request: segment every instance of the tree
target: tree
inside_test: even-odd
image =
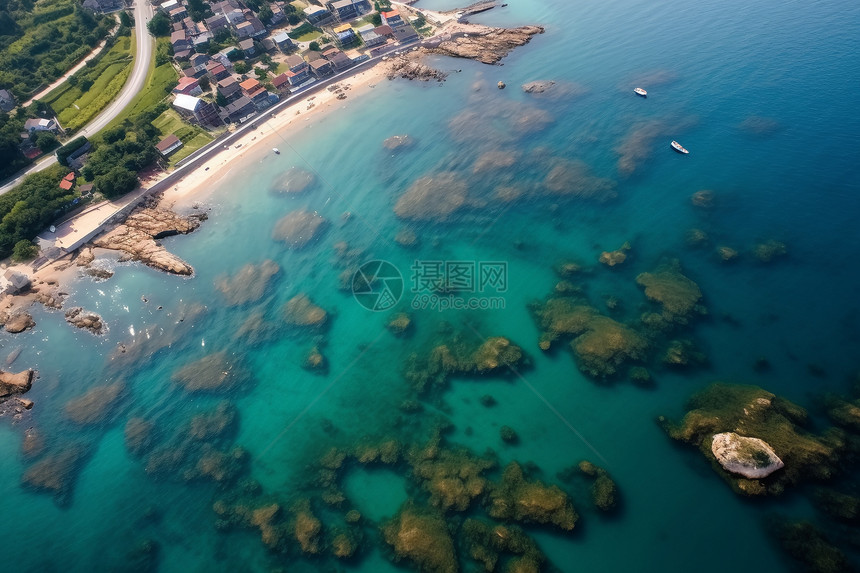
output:
[[[130,14],[126,11],[121,11],[119,15],[121,25],[130,28],[134,25],[134,21]]]
[[[258,13],[259,19],[264,22],[269,22],[274,14],[268,4],[261,7]]]
[[[381,15],[377,13],[373,13],[370,18],[371,22],[374,26],[380,26],[382,23]]]
[[[153,36],[160,37],[168,36],[170,34],[171,26],[171,22],[168,16],[159,10],[147,25],[148,30]]]
[[[288,15],[288,21],[290,25],[296,25],[300,23],[301,19],[297,14],[293,13]]]
[[[244,62],[236,62],[233,67],[235,72],[239,74],[243,74],[247,72],[248,70],[248,65]]]
[[[259,67],[255,67],[254,70],[255,75],[257,76],[259,80],[263,80],[268,77],[268,73],[267,70]]]
[[[216,95],[215,100],[217,105],[221,107],[224,107],[228,105],[228,102],[226,98],[220,92],[216,90]]]
[[[122,166],[115,166],[105,174],[95,178],[95,186],[97,190],[109,198],[117,197],[125,194],[132,190],[136,187],[138,182],[136,174],[132,171]]]
[[[121,126],[105,130],[102,134],[102,138],[105,143],[111,144],[121,140],[125,139],[126,134],[126,130]]]
[[[198,80],[199,85],[202,90],[205,91],[209,91],[211,87],[210,78],[206,75],[202,75]]]
[[[34,138],[34,143],[43,153],[47,153],[57,147],[59,143],[55,135],[48,131],[43,131],[36,134]]]
[[[309,49],[312,51],[320,51],[320,47],[319,43],[314,41],[309,44]]]
[[[14,244],[12,258],[16,263],[33,259],[38,255],[39,249],[31,240],[23,239]]]

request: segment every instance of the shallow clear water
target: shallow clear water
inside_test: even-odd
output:
[[[1,335],[3,350],[24,347],[13,368],[35,367],[41,375],[28,395],[37,405],[22,422],[0,424],[0,530],[7,547],[21,547],[11,571],[130,569],[128,553],[144,538],[158,543],[160,571],[265,570],[279,566],[318,571],[321,561],[282,561],[267,552],[255,530],[216,531],[212,502],[223,494],[208,482],[159,479],[127,452],[122,431],[129,416],[143,416],[171,430],[226,398],[238,407],[239,424],[232,442],[248,451],[248,471],[266,493],[289,501],[309,478],[307,466],[330,447],[386,436],[424,440],[434,419],[451,421],[446,440],[480,453],[492,447],[501,461],[535,462],[545,481],[557,483],[556,473],[586,457],[606,467],[621,488],[623,509],[608,520],[589,509],[587,493],[570,489],[582,518],[573,536],[531,529],[550,561],[561,570],[781,570],[786,564],[764,535],[760,517],[773,509],[804,516],[809,510],[801,497],[788,496],[775,503],[749,503],[734,495],[694,450],[673,445],[653,421],[659,415],[679,416],[687,396],[715,380],[755,383],[807,406],[824,390],[844,391],[856,367],[857,293],[858,131],[852,91],[860,77],[856,55],[860,10],[854,2],[565,2],[520,1],[473,19],[495,25],[542,24],[548,30],[495,67],[439,57],[431,64],[452,72],[444,85],[384,81],[369,94],[284,132],[278,158],[261,149],[252,163],[234,168],[201,203],[211,217],[193,235],[164,239],[165,246],[195,266],[193,279],[172,278],[134,264],[113,264],[114,278],[97,283],[81,278],[65,306],[83,306],[104,316],[111,330],[101,338],[70,330],[59,312],[35,309],[36,328],[18,336]],[[668,257],[677,258],[703,291],[710,315],[688,331],[709,358],[708,368],[687,371],[655,370],[656,388],[644,391],[623,380],[603,386],[580,374],[568,352],[542,354],[536,345],[539,332],[525,305],[548,295],[558,279],[551,267],[566,258],[592,267],[584,282],[594,304],[609,294],[622,300],[621,319],[633,320],[646,303],[634,278]],[[616,181],[617,198],[606,202],[537,199],[475,206],[448,222],[413,225],[421,244],[410,251],[392,241],[402,225],[392,211],[398,197],[419,177],[453,170],[475,187],[493,187],[501,181],[471,171],[481,153],[498,150],[583,160],[595,175]],[[334,244],[342,240],[363,251],[358,260],[388,259],[406,275],[414,259],[507,261],[510,282],[503,311],[414,311],[415,335],[397,339],[384,328],[390,314],[367,312],[338,287],[341,270]],[[433,340],[442,320],[476,336],[506,336],[524,348],[533,361],[524,378],[452,379],[445,390],[426,399],[422,415],[405,415],[397,406],[412,395],[401,373],[407,358]],[[80,445],[86,451],[66,505],[22,488],[21,436],[28,427],[38,428],[50,450]],[[222,349],[242,358],[254,380],[227,395],[187,395],[170,376],[187,363]],[[275,322],[285,302],[302,291],[334,316],[324,341],[280,326],[268,342],[234,335],[253,311]],[[385,470],[353,470],[345,477],[345,494],[372,520],[390,516],[411,492],[403,479]],[[62,417],[63,404],[93,386],[123,378],[129,393],[111,422],[82,429]],[[266,259],[275,260],[283,270],[260,303],[228,308],[214,285],[217,278]],[[279,218],[297,208],[316,210],[331,222],[318,244],[292,252],[270,237]],[[132,368],[111,362],[115,347],[147,334],[157,340],[176,339]],[[269,189],[293,165],[318,173],[318,184],[298,197],[276,196]],[[695,226],[742,253],[737,264],[723,265],[711,249],[693,250],[683,236]],[[523,94],[518,85],[540,78],[578,86],[577,95],[558,100]],[[360,571],[394,571],[369,532],[363,557],[340,567]],[[771,265],[755,264],[749,250],[758,241],[773,238],[786,242],[790,256]],[[599,254],[626,241],[634,244],[629,261],[613,270],[596,263]],[[631,173],[620,173],[618,148],[633,136],[641,137],[634,149],[646,151]],[[319,342],[330,364],[326,376],[301,368],[307,350]],[[381,147],[384,138],[405,132],[417,140],[415,147],[394,154]],[[718,205],[707,213],[693,207],[688,197],[699,189],[714,189]],[[520,443],[506,446],[498,437],[501,425],[515,427]],[[507,184],[527,186],[536,178],[533,171],[518,171]],[[207,310],[187,323],[178,321],[195,304]],[[421,0],[426,8],[451,9],[457,2]],[[731,554],[714,554],[715,537],[733,546]],[[685,158],[670,151],[672,138],[692,151]],[[752,370],[759,356],[773,365],[765,374]],[[537,109],[554,120],[536,130]],[[630,93],[637,84],[649,90],[647,100]],[[480,404],[487,393],[498,402],[492,409]]]

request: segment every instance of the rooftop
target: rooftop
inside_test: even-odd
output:
[[[348,24],[342,24],[333,28],[333,32],[337,33],[341,33],[346,31],[351,30],[351,26]]]
[[[175,97],[173,104],[176,107],[190,111],[194,111],[200,103],[200,99],[196,97],[184,94],[180,94]]]
[[[174,134],[170,134],[154,146],[159,152],[163,153],[178,143],[181,144],[181,140]]]
[[[256,88],[260,85],[259,81],[253,78],[250,78],[240,83],[240,86],[243,90],[250,91]]]

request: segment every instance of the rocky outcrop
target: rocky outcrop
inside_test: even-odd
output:
[[[475,60],[487,64],[496,64],[516,47],[522,46],[528,43],[533,36],[544,32],[544,28],[537,26],[524,26],[516,28],[496,28],[472,24],[458,24],[447,25],[442,33],[447,33],[436,45],[424,48],[427,52]]]
[[[284,316],[287,323],[293,326],[306,327],[322,327],[326,322],[328,318],[328,314],[324,309],[313,303],[307,295],[301,293],[289,300],[284,307]]]
[[[554,86],[557,82],[550,80],[539,80],[537,81],[533,81],[522,85],[522,90],[526,93],[531,93],[540,94],[545,92]]]
[[[296,167],[290,167],[284,174],[277,183],[273,186],[272,191],[277,194],[287,195],[300,194],[312,186],[316,183],[316,176],[312,172]]]
[[[383,143],[384,148],[391,150],[397,150],[409,148],[414,146],[416,142],[415,138],[412,137],[407,134],[399,135],[392,136],[384,140]]]
[[[10,315],[3,313],[0,316],[0,323],[3,323],[5,330],[10,333],[17,334],[35,326],[35,322],[30,314],[23,310],[19,310]]]
[[[159,270],[178,275],[192,275],[194,271],[190,265],[161,246],[157,241],[162,238],[178,234],[187,234],[198,228],[205,215],[183,217],[169,210],[156,207],[139,207],[123,223],[93,241],[94,246],[121,251],[125,253],[123,260],[136,260]]]
[[[31,387],[35,374],[34,370],[30,369],[18,373],[0,372],[0,399],[14,394],[21,394],[27,392]]]
[[[744,437],[732,432],[727,432],[714,435],[711,448],[712,452],[722,467],[727,471],[752,479],[761,479],[784,467],[784,463],[766,442],[758,438]]]
[[[429,66],[420,61],[420,54],[410,52],[410,53],[392,57],[388,64],[387,76],[390,81],[398,77],[405,79],[427,81],[435,80],[441,82],[446,79],[447,74]]]
[[[82,307],[75,307],[66,311],[65,318],[68,323],[78,328],[85,329],[97,335],[103,334],[107,328],[103,321],[101,316],[95,313],[89,311],[85,311]]]

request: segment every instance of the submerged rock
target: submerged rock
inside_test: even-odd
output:
[[[772,239],[755,245],[753,249],[753,255],[760,263],[769,263],[776,259],[786,256],[788,253],[786,245],[781,242]]]
[[[631,250],[632,246],[629,242],[625,242],[620,248],[614,251],[603,251],[599,258],[599,262],[608,266],[613,267],[621,264],[625,262],[627,258],[627,252]]]
[[[588,321],[587,330],[571,342],[571,347],[580,370],[595,377],[604,377],[614,375],[620,366],[629,361],[640,361],[645,359],[648,346],[647,340],[640,334],[631,328],[608,317],[598,316]]]
[[[525,93],[536,94],[544,93],[555,85],[556,85],[556,82],[551,80],[539,80],[526,83],[522,85],[522,89]]]
[[[277,194],[289,195],[302,193],[316,183],[316,176],[311,172],[294,166],[287,170],[279,179],[277,183],[273,186],[272,191]]]
[[[444,221],[465,205],[467,194],[467,185],[459,176],[451,172],[445,172],[432,176],[422,177],[413,183],[410,187],[398,200],[394,208],[395,214],[402,219],[417,220],[429,220]]]
[[[154,423],[139,417],[134,417],[129,419],[125,426],[124,435],[126,448],[132,456],[139,456],[148,452],[154,444]]]
[[[45,492],[53,495],[58,504],[65,505],[69,502],[80,465],[85,456],[85,450],[81,447],[73,445],[64,447],[60,450],[46,455],[29,467],[22,476],[21,482],[24,487],[40,492]]]
[[[412,328],[412,320],[409,314],[401,312],[393,315],[386,325],[389,331],[397,336],[401,336],[407,333]]]
[[[428,508],[421,508],[408,501],[392,520],[384,524],[381,529],[384,541],[393,548],[396,560],[405,559],[413,563],[418,570],[429,573],[456,573],[459,569],[453,540],[443,517],[438,513]]]
[[[494,484],[487,500],[487,511],[490,516],[496,519],[512,520],[524,523],[551,524],[565,531],[573,530],[578,517],[568,496],[556,486],[548,486],[539,481],[527,481],[521,467],[514,461],[506,467],[500,484]]]
[[[284,242],[292,249],[300,249],[308,245],[320,235],[325,228],[327,221],[318,214],[303,210],[297,210],[280,219],[273,230],[272,238]]]
[[[543,182],[543,186],[548,193],[554,196],[588,199],[599,201],[605,201],[616,197],[615,184],[612,180],[597,177],[592,174],[590,168],[581,160],[557,160],[549,170]]]
[[[258,265],[248,264],[242,267],[235,275],[218,277],[215,282],[216,288],[222,293],[229,304],[235,306],[255,302],[261,299],[266,292],[272,279],[281,271],[279,265],[273,261],[267,259]]]
[[[193,275],[193,268],[178,257],[170,253],[156,241],[159,239],[178,234],[187,234],[197,229],[205,215],[184,217],[164,208],[142,207],[132,212],[125,222],[93,240],[92,245],[99,247],[123,251],[125,260],[137,260],[151,267],[170,273],[182,275]]]
[[[469,556],[483,566],[485,571],[498,571],[498,565],[505,555],[523,556],[510,559],[504,571],[539,572],[545,559],[534,540],[529,537],[522,529],[514,525],[501,525],[474,518],[469,518],[463,524],[461,531],[465,550]],[[525,563],[516,559],[525,559]]]
[[[89,425],[103,422],[109,419],[122,399],[127,387],[124,382],[119,381],[108,385],[93,387],[81,396],[68,401],[64,407],[64,414],[66,418],[79,425]]]
[[[705,314],[705,309],[699,304],[702,297],[702,292],[696,283],[681,273],[678,264],[671,264],[662,266],[653,272],[642,273],[636,277],[637,284],[642,287],[647,298],[661,305],[663,318],[669,322],[686,324],[692,314]]]
[[[284,316],[287,323],[294,326],[318,328],[326,324],[328,318],[328,314],[325,310],[313,303],[307,295],[300,293],[288,301],[284,308]]]
[[[605,469],[595,465],[588,461],[584,460],[578,464],[579,470],[587,476],[594,479],[591,489],[592,500],[597,508],[603,511],[610,511],[616,507],[618,494],[615,482],[610,478],[608,473]]]
[[[243,382],[246,375],[234,357],[228,355],[226,351],[220,351],[188,364],[174,372],[171,379],[189,392],[206,391],[226,391],[231,389]]]
[[[395,150],[407,149],[413,147],[416,142],[414,138],[406,134],[402,135],[396,135],[388,138],[383,141],[383,148],[394,151]]]
[[[762,479],[785,466],[784,464],[769,445],[761,439],[741,436],[733,432],[727,432],[714,435],[711,448],[713,454],[722,467],[727,471],[753,479]]]

